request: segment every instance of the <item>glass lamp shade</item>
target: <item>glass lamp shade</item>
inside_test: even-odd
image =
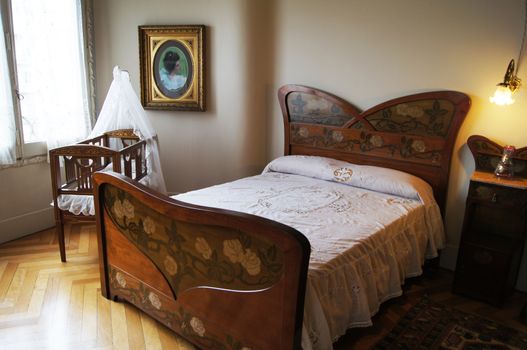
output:
[[[489,98],[490,102],[499,105],[510,105],[514,103],[515,101],[512,97],[512,92],[510,88],[506,85],[504,85],[500,84],[499,86],[498,84],[496,91],[495,91],[493,96]]]

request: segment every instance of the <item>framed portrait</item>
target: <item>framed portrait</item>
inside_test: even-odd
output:
[[[170,26],[139,26],[140,71],[141,87],[141,101],[145,109],[205,111],[204,70],[204,53],[205,25],[172,25]]]

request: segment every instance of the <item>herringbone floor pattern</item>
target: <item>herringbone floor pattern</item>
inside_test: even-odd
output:
[[[54,229],[46,230],[0,246],[0,349],[120,349],[149,349],[191,350],[195,348],[160,324],[134,307],[124,303],[111,302],[100,295],[100,287],[96,231],[94,224],[76,224],[66,227],[67,263],[61,263]],[[388,333],[403,315],[426,293],[434,300],[460,309],[466,312],[474,313],[527,332],[527,326],[519,322],[519,311],[527,300],[527,294],[517,292],[501,309],[453,294],[451,290],[453,274],[449,271],[441,270],[406,282],[404,295],[383,304],[380,311],[374,318],[372,327],[351,330],[334,345],[334,350],[368,349]]]
[[[151,318],[132,306],[125,303],[111,302],[100,295],[100,286],[96,231],[93,224],[75,224],[66,229],[67,255],[68,263],[62,264],[60,260],[54,229],[47,230],[0,246],[0,349],[164,349],[188,350],[194,347]]]

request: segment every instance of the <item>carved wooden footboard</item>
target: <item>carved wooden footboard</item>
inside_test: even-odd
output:
[[[102,291],[105,298],[126,300],[144,311],[202,349],[300,349],[300,344],[305,288],[310,249],[308,240],[295,229],[260,217],[217,209],[196,206],[170,199],[115,173],[96,173],[94,177]]]

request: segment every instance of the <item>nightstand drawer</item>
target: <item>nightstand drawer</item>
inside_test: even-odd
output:
[[[527,204],[527,191],[518,191],[517,189],[508,187],[498,186],[477,182],[472,182],[469,191],[469,199],[481,201],[494,205],[507,206],[522,207]]]
[[[466,295],[489,302],[495,305],[499,305],[512,293],[516,281],[517,267],[521,253],[521,247],[517,245],[496,249],[488,248],[482,245],[478,244],[465,243],[460,249],[454,284],[454,291],[458,293]]]

